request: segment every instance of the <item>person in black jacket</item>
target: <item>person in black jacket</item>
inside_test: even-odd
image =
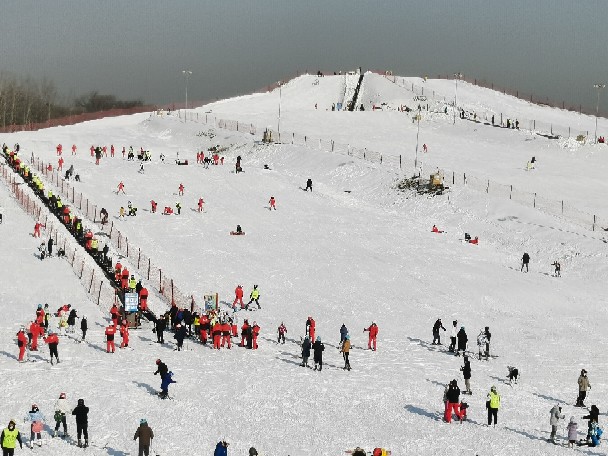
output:
[[[6,429],[2,430],[0,437],[0,445],[3,452],[3,456],[12,456],[17,442],[19,443],[21,449],[23,448],[21,435],[19,431],[16,430],[16,424],[15,420],[10,420],[8,425]]]
[[[460,356],[460,352],[462,352],[463,356],[466,352],[468,340],[467,334],[466,334],[464,326],[462,326],[457,334],[457,347],[456,356]]]
[[[600,413],[598,408],[595,404],[593,405],[592,405],[589,411],[589,415],[583,416],[583,419],[585,419],[589,420],[588,427],[588,429],[587,440],[590,441],[592,433],[593,427],[593,423],[598,424],[599,420],[599,413]]]
[[[461,421],[462,419],[462,415],[460,409],[460,390],[455,379],[450,382],[447,392],[446,396],[448,404],[445,418],[446,422],[451,423],[452,413],[456,414]]]
[[[313,191],[312,186],[312,179],[308,178],[310,179],[307,179],[305,191],[306,191],[310,190],[311,192]]]
[[[160,374],[161,378],[162,379],[168,372],[168,368],[166,364],[164,363],[159,359],[156,360],[157,369],[154,373],[154,375]]]
[[[186,336],[186,329],[185,325],[178,323],[176,326],[176,331],[174,335],[175,340],[176,338],[177,344],[177,351],[181,351],[181,349],[183,345],[184,339]]]
[[[157,343],[164,343],[164,331],[166,327],[166,320],[164,316],[158,317],[155,323],[155,329],[154,327],[157,337]]]
[[[80,325],[82,333],[82,341],[84,341],[86,336],[87,328],[88,330],[88,325],[87,321],[86,316],[83,316],[81,320],[81,325]]]
[[[522,263],[521,270],[523,273],[523,269],[525,265],[526,271],[527,272],[529,272],[528,265],[529,265],[530,257],[528,253],[524,253],[522,259]]]
[[[308,360],[310,356],[311,345],[310,341],[308,337],[305,337],[303,342],[302,345],[302,361],[301,366],[304,367],[308,367]]]
[[[440,337],[440,333],[439,330],[442,329],[444,330],[442,331],[446,331],[442,324],[441,319],[438,319],[435,323],[432,330],[433,334],[433,340],[432,345],[441,345]]]
[[[52,256],[52,251],[54,242],[52,238],[49,238],[47,245],[47,250],[49,258],[50,257]]]
[[[83,399],[78,399],[78,404],[76,408],[72,411],[72,415],[75,415],[76,419],[77,433],[78,443],[78,447],[83,447],[81,439],[81,435],[84,436],[85,441],[84,448],[88,447],[88,418],[89,408],[85,406]]]
[[[466,391],[462,394],[467,394],[471,395],[472,393],[470,387],[471,371],[471,367],[469,358],[466,354],[464,357],[464,364],[461,368],[460,370],[462,371],[465,382]]]
[[[68,328],[68,332],[73,333],[75,332],[75,326],[76,318],[78,318],[77,313],[75,309],[71,309],[67,319]]]
[[[318,370],[321,371],[323,363],[322,356],[324,349],[324,345],[321,341],[321,338],[317,336],[315,341],[312,346],[312,347],[314,354],[314,361],[315,365],[314,370],[316,371],[318,366]]]

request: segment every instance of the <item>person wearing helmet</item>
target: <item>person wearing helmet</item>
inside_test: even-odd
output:
[[[160,374],[161,378],[162,379],[168,372],[168,368],[166,364],[164,363],[159,359],[156,360],[157,369],[154,373],[154,375]]]
[[[321,340],[321,339],[318,335],[316,339],[312,345],[313,353],[313,358],[315,366],[314,368],[315,372],[317,370],[321,371],[323,364],[323,352],[325,347]]]
[[[19,444],[21,449],[23,448],[21,436],[20,432],[16,429],[16,420],[11,419],[8,424],[7,428],[3,430],[0,436],[0,445],[3,451],[3,456],[13,456],[17,441]]]
[[[134,440],[137,440],[139,437],[139,450],[138,452],[139,456],[149,456],[149,452],[152,439],[154,438],[154,434],[152,428],[148,424],[146,419],[143,417],[140,421],[140,424],[136,431],[134,435]]]
[[[53,366],[53,355],[56,359],[57,363],[59,363],[58,352],[58,346],[59,340],[57,334],[52,330],[48,330],[48,336],[43,339],[48,344],[50,352],[50,362]]]
[[[37,404],[32,404],[31,411],[30,410],[24,419],[25,422],[30,421],[31,423],[31,427],[30,448],[33,448],[34,444],[35,437],[37,437],[38,442],[38,446],[42,446],[41,432],[42,432],[44,425],[45,418],[43,414],[39,411]]]
[[[371,325],[367,328],[364,329],[364,332],[369,332],[368,343],[368,349],[375,351],[377,346],[376,343],[378,331],[378,327],[375,321],[373,321]],[[373,344],[373,349],[372,347]]]
[[[57,436],[60,425],[63,424],[63,437],[67,437],[68,433],[67,426],[66,415],[68,411],[68,406],[66,397],[66,393],[62,392],[59,397],[55,404],[54,411],[55,409],[54,418],[56,423],[53,435],[53,438]]]
[[[72,412],[76,419],[77,434],[78,442],[78,447],[83,447],[81,439],[81,435],[85,438],[84,448],[88,447],[88,418],[89,408],[85,406],[84,399],[78,399],[78,403],[76,407]]]

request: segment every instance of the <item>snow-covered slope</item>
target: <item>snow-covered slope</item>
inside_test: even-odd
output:
[[[95,454],[129,454],[135,450],[131,438],[140,417],[146,417],[156,433],[155,450],[158,454],[210,454],[220,437],[231,442],[229,454],[245,454],[251,445],[269,455],[338,455],[355,446],[390,448],[394,455],[417,454],[544,455],[568,452],[547,444],[550,408],[558,402],[584,426],[580,409],[573,408],[580,368],[589,369],[593,390],[590,401],[604,410],[608,366],[600,358],[607,344],[600,334],[606,325],[604,287],[608,275],[603,237],[533,209],[463,187],[435,198],[399,193],[393,186],[402,175],[393,168],[302,146],[257,144],[254,137],[168,116],[141,114],[3,137],[8,144],[20,142],[26,158],[32,153],[55,162],[55,145],[62,142],[67,167],[72,163],[83,180],[75,188],[111,213],[110,220],[200,302],[203,293],[218,292],[225,310],[237,284],[260,286],[262,310],[236,316],[258,321],[262,329],[257,352],[238,348],[216,351],[191,341],[182,353],[154,344],[150,326],[132,332],[132,349],[111,355],[103,351],[103,328],[108,311],[91,305],[69,267],[56,259],[41,262],[32,255],[38,242],[29,236],[33,221],[22,214],[0,185],[5,224],[0,225],[3,261],[10,265],[3,277],[2,367],[8,387],[1,419],[20,418],[34,401],[50,419],[55,397],[64,390],[72,400],[83,396],[91,408],[90,425]],[[513,183],[570,200],[590,210],[605,210],[602,200],[606,186],[599,177],[605,168],[602,146],[582,146],[576,154],[542,138],[527,141],[529,133],[502,130],[430,115],[420,131],[430,150],[424,161]],[[408,116],[394,111],[330,112],[339,94],[340,77],[301,77],[282,87],[282,122],[288,130],[380,150],[412,154],[416,130]],[[49,302],[52,308],[69,301],[89,316],[90,344],[76,344],[67,338],[60,346],[61,365],[54,367],[42,362],[17,365],[13,340],[17,327],[30,319],[38,302]],[[468,423],[447,425],[441,422],[443,385],[454,378],[460,379],[461,360],[430,344],[432,324],[439,317],[447,327],[453,318],[467,329],[471,351],[480,328],[490,325],[495,358],[487,363],[474,360]],[[278,92],[218,102],[198,110],[263,126],[276,123]],[[317,322],[317,333],[326,344],[324,370],[318,373],[298,366],[305,320],[310,314]],[[364,96],[369,103],[412,104],[411,93],[375,75],[367,75]],[[150,149],[154,160],[139,174],[139,163],[124,160],[120,153],[96,166],[87,151],[91,144]],[[172,386],[173,401],[161,401],[150,393],[158,389],[154,360],[160,357],[170,366],[178,383]],[[494,384],[503,396],[498,428],[485,428],[485,395]],[[225,148],[225,164],[206,169],[194,163],[196,151],[218,144]],[[337,345],[342,322],[352,335],[351,372],[344,371]],[[378,352],[367,351],[364,330],[374,319],[380,327]],[[151,198],[162,208],[182,201],[182,215],[165,216],[148,211]],[[504,383],[508,365],[518,366],[523,376],[514,389]],[[140,208],[138,217],[118,220],[118,209],[129,201]],[[77,454],[64,442],[52,441],[45,454]],[[276,344],[276,329],[282,321],[288,329],[286,345]],[[530,273],[520,273],[520,258],[525,250],[532,256]],[[542,163],[533,174],[521,169],[532,154]],[[479,246],[462,243],[464,231],[480,238]],[[563,278],[552,277],[552,261],[561,261]],[[234,162],[240,154],[245,173],[235,175]],[[119,180],[125,183],[126,196],[114,193]],[[228,235],[240,223],[247,236]],[[313,193],[302,191],[307,178],[313,179]],[[277,212],[267,210],[270,196],[277,199]],[[200,196],[205,199],[205,213],[195,211]],[[187,167],[174,164],[176,155],[191,162]],[[441,235],[429,232],[434,223],[447,232]],[[68,155],[72,143],[78,146],[77,156]],[[478,100],[492,106],[480,90]],[[181,182],[186,195],[176,195]]]

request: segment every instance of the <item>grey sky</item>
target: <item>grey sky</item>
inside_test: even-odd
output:
[[[571,103],[595,107],[594,82],[608,81],[608,31],[601,19],[606,3],[599,0],[572,1],[546,0],[388,0],[374,1],[352,0],[124,0],[3,0],[0,17],[1,71],[53,80],[62,94],[74,96],[93,90],[114,94],[122,98],[141,98],[150,103],[183,102],[185,82],[181,69],[193,70],[189,85],[189,100],[205,100],[243,94],[303,71],[349,69],[361,66],[365,69],[391,69],[399,75],[450,74],[456,71],[501,85]],[[601,105],[608,106],[608,91]]]

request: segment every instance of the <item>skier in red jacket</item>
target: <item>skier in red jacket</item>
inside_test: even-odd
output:
[[[315,333],[315,328],[316,324],[314,320],[311,316],[309,316],[306,322],[306,334],[308,334],[309,338],[312,341],[316,339],[314,339]]]
[[[183,184],[181,182],[178,189],[178,195],[183,196],[184,194],[184,190],[185,188]]]
[[[220,349],[221,333],[221,326],[219,322],[217,322],[213,325],[212,330],[213,345],[214,349]]]
[[[220,324],[221,336],[222,334],[221,342],[221,346],[222,348],[227,344],[229,350],[231,347],[231,336],[230,338],[231,330],[231,325],[227,322]]]
[[[28,339],[24,329],[23,327],[17,334],[17,342],[19,349],[19,354],[18,361],[23,363],[24,359],[25,351],[28,343]]]
[[[123,321],[120,328],[120,334],[122,338],[120,348],[123,348],[128,347],[129,339],[129,332],[127,320],[123,320]]]
[[[151,205],[151,211],[152,213],[156,213],[157,203],[153,200],[150,201]]]
[[[143,312],[147,311],[147,301],[149,292],[148,292],[147,288],[143,287],[140,291],[139,295],[140,301],[140,310]]]
[[[108,325],[105,330],[106,339],[107,343],[107,353],[113,353],[115,352],[115,348],[114,337],[116,332],[116,328],[115,325]]]
[[[116,327],[118,323],[119,315],[119,310],[116,304],[113,304],[113,305],[110,310],[111,317],[113,324],[114,327]]]
[[[241,285],[240,284],[236,286],[235,293],[235,299],[233,303],[233,311],[237,312],[236,311],[236,305],[238,301],[241,305],[241,309],[245,308],[244,307],[243,299],[243,293],[244,293]]]
[[[30,326],[29,330],[32,335],[31,345],[30,349],[33,351],[37,351],[38,349],[38,338],[43,335],[43,331],[39,324],[37,324],[34,320],[30,325]]]
[[[252,330],[253,342],[252,347],[253,349],[257,349],[258,347],[257,343],[257,339],[259,335],[260,331],[260,327],[254,320]]]
[[[49,335],[43,340],[49,345],[50,355],[50,360],[51,366],[53,363],[53,356],[55,356],[57,363],[59,363],[58,352],[58,346],[59,340],[57,334],[53,330],[49,330]]]
[[[376,342],[378,331],[378,325],[377,327],[375,320],[368,328],[364,329],[364,333],[365,331],[369,332],[368,345],[368,349],[372,349],[372,344],[373,346],[373,350],[376,351]]]
[[[40,232],[41,227],[47,228],[46,227],[46,226],[41,223],[38,221],[35,223],[33,237],[40,237],[41,233]]]
[[[242,347],[246,346],[246,338],[247,332],[249,328],[248,320],[246,318],[241,328],[241,338],[242,336],[241,343],[238,345]]]
[[[72,155],[76,155],[77,147],[74,143],[72,146]]]
[[[198,211],[200,212],[204,211],[203,210],[204,201],[202,197],[200,197],[198,201]]]

